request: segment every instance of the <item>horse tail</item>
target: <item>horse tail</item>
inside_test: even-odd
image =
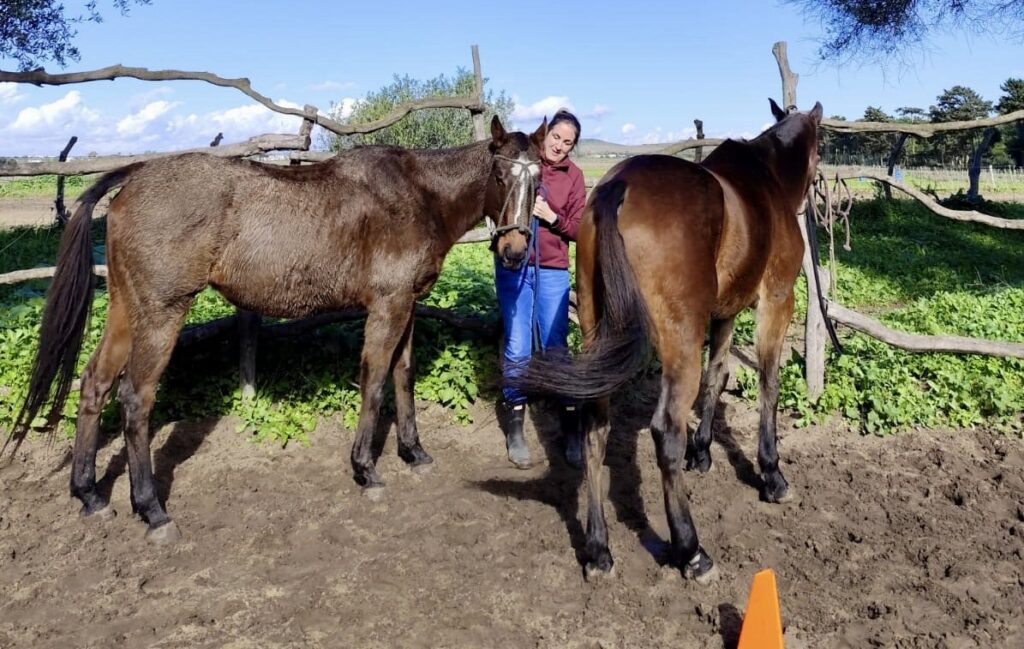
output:
[[[618,229],[618,212],[628,187],[624,180],[615,180],[595,188],[594,217],[596,232],[596,262],[599,270],[594,289],[600,299],[594,302],[598,310],[595,329],[590,336],[588,348],[571,362],[551,354],[536,355],[521,372],[514,372],[508,383],[528,393],[553,394],[578,400],[587,400],[610,395],[649,363],[650,358],[648,341],[651,325],[647,307],[626,254],[625,244]]]
[[[80,197],[78,205],[61,238],[55,274],[48,290],[40,331],[40,338],[26,399],[14,421],[12,429],[0,452],[1,457],[10,443],[14,442],[12,454],[16,453],[34,421],[50,395],[52,383],[57,382],[46,419],[51,426],[62,410],[70,390],[84,334],[89,318],[94,288],[91,232],[92,212],[97,202],[111,189],[123,185],[126,180],[142,163],[137,163],[104,175]]]

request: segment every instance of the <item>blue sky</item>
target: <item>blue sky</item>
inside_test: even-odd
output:
[[[83,56],[63,71],[91,70],[117,63],[154,69],[204,70],[226,77],[248,76],[256,90],[285,105],[313,104],[326,113],[333,103],[343,106],[390,82],[395,73],[423,79],[471,66],[470,45],[479,44],[483,70],[491,88],[504,91],[516,101],[515,126],[531,129],[560,106],[570,106],[582,119],[584,135],[622,143],[667,142],[693,136],[693,118],[702,118],[707,137],[750,137],[770,122],[767,97],[781,98],[781,84],[770,46],[777,40],[788,41],[790,65],[799,74],[798,103],[805,108],[820,100],[827,114],[858,118],[868,104],[892,112],[899,106],[929,107],[944,88],[967,84],[992,101],[1000,96],[999,85],[1009,77],[1024,77],[1024,45],[977,35],[938,35],[905,66],[895,62],[887,67],[822,64],[815,57],[821,26],[791,6],[770,1],[634,2],[394,2],[390,0],[313,2],[157,0],[122,17],[104,0],[98,1],[106,21],[81,26],[75,42]],[[80,137],[73,153],[132,153],[204,146],[220,131],[228,144],[260,133],[297,131],[297,119],[270,113],[235,90],[192,81],[148,82],[121,80],[44,88],[21,84],[0,84],[0,155],[56,155],[72,134]],[[14,61],[0,58],[0,69],[15,69]]]

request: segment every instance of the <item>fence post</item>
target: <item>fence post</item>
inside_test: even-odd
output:
[[[811,400],[816,400],[822,393],[824,386],[825,352],[825,340],[827,333],[824,320],[819,308],[818,291],[814,278],[814,268],[804,211],[807,204],[796,216],[805,245],[802,267],[807,287],[808,302],[805,324],[805,377],[808,388],[808,395]],[[775,42],[772,51],[777,61],[783,86],[784,109],[788,111],[796,107],[796,86],[800,77],[790,71],[786,50],[786,41]],[[824,295],[828,296],[828,287],[830,283],[830,274],[826,269],[818,268],[819,276]]]
[[[699,119],[693,119],[696,130],[696,139],[704,139],[703,121]],[[703,154],[703,147],[696,147],[694,155],[694,162],[699,164],[702,160]]]
[[[58,174],[55,202],[55,217],[58,225],[65,226],[70,217],[70,214],[66,207],[64,202],[65,176]],[[58,156],[61,163],[66,161],[70,151],[77,141],[77,136],[72,136],[65,147]]]
[[[481,141],[487,138],[485,127],[484,118],[483,82],[479,54],[479,49],[477,45],[472,45],[471,47],[474,71],[474,92],[477,100],[477,104],[476,108],[470,110],[472,118],[474,134],[475,141]]]

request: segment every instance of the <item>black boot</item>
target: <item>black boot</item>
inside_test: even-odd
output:
[[[565,446],[565,459],[569,465],[577,469],[582,469],[584,464],[583,447],[583,434],[578,406],[568,405],[560,408],[560,417],[561,429]]]
[[[503,402],[499,407],[499,414],[503,415],[499,420],[506,438],[506,445],[509,459],[518,469],[527,469],[531,467],[530,453],[525,441],[524,430],[526,403],[511,405]]]

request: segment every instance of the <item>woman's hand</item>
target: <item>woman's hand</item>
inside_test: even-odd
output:
[[[539,195],[536,200],[533,212],[533,215],[549,225],[553,224],[557,220],[558,216],[552,209],[544,198]]]

